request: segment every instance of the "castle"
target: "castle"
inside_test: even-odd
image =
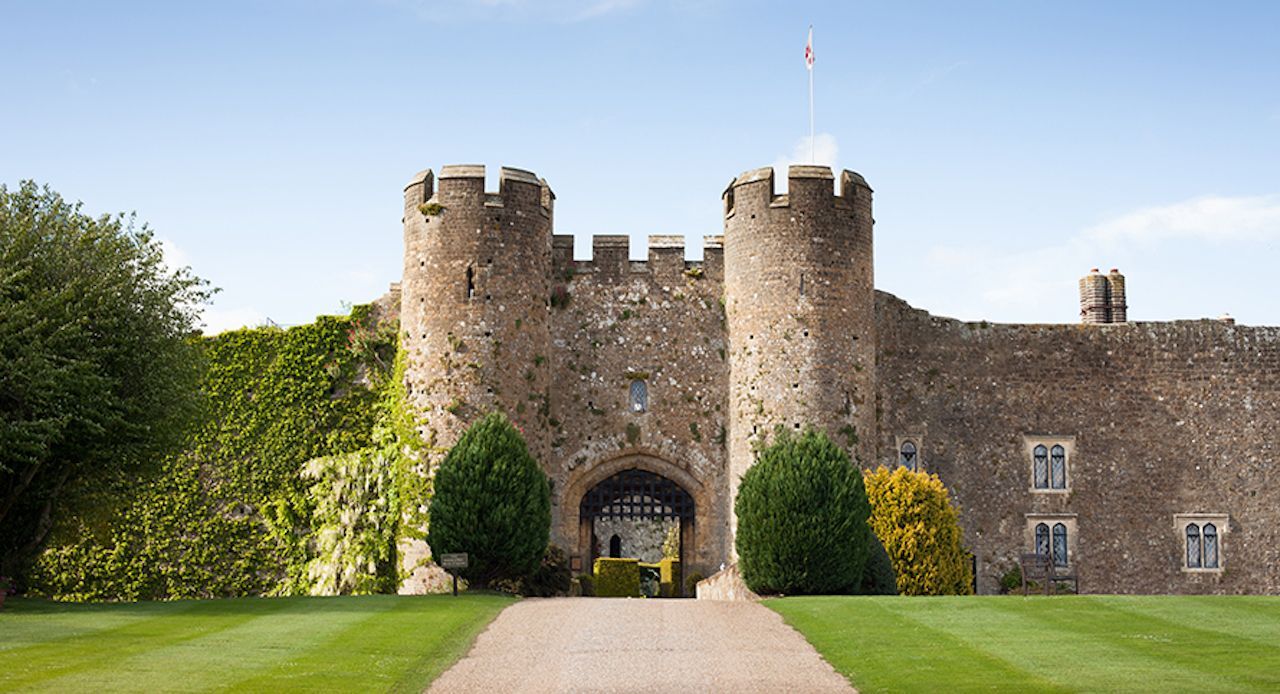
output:
[[[1280,327],[1244,327],[1220,320],[1127,323],[1123,275],[1092,273],[1080,281],[1080,325],[1012,325],[962,322],[930,315],[874,288],[872,190],[860,175],[825,167],[791,166],[786,194],[777,194],[773,169],[751,170],[734,179],[723,193],[723,235],[705,237],[702,262],[686,261],[681,237],[650,236],[647,261],[629,261],[627,236],[595,236],[591,261],[573,260],[573,237],[553,234],[554,195],[547,182],[524,170],[502,168],[498,192],[486,192],[483,166],[448,166],[416,175],[404,190],[404,270],[400,293],[406,388],[435,462],[478,414],[501,409],[518,425],[552,481],[552,541],[566,550],[576,571],[588,570],[596,555],[641,556],[678,532],[685,573],[709,575],[733,560],[733,501],[739,479],[753,461],[752,444],[780,427],[822,429],[863,467],[902,465],[938,474],[960,504],[966,546],[974,553],[977,592],[991,594],[1021,553],[1038,550],[1078,572],[1082,591],[1129,593],[1265,593],[1280,589]],[[402,548],[407,592],[423,589],[430,577],[426,546],[408,540]]]

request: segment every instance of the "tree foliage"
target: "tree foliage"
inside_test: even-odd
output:
[[[860,587],[858,593],[865,595],[898,595],[896,575],[891,561],[882,543],[873,533],[871,550],[864,571]]]
[[[396,503],[426,503],[414,495],[421,487],[385,479],[414,473],[402,454],[412,430],[391,425],[392,414],[403,410],[391,367],[396,328],[361,305],[348,316],[321,316],[313,323],[282,330],[271,327],[236,330],[200,340],[206,366],[199,390],[204,398],[199,421],[177,454],[169,455],[123,486],[69,499],[69,512],[61,514],[28,579],[32,589],[62,600],[124,600],[222,597],[239,595],[362,592],[395,588],[395,558],[392,554]]]
[[[521,435],[503,414],[491,413],[474,423],[459,439],[442,461],[434,478],[434,494],[429,511],[428,543],[434,555],[467,552],[470,556],[469,567],[459,573],[475,586],[486,587],[499,579],[518,579],[534,571],[543,557],[549,541],[550,517],[550,492],[548,479],[529,452]]]
[[[197,402],[198,350],[191,339],[199,308],[211,295],[206,284],[187,269],[166,267],[160,245],[147,227],[124,215],[92,218],[48,189],[27,181],[12,191],[0,185],[0,554],[9,564],[31,553],[43,541],[64,490],[73,485],[110,485],[125,480],[178,444]]]
[[[861,474],[845,452],[823,434],[809,430],[797,436],[780,429],[773,443],[759,450],[756,463],[744,474],[735,502],[738,525],[736,545],[744,581],[756,593],[819,594],[857,592],[872,543],[867,521],[870,512]]]
[[[972,569],[963,545],[958,510],[952,502],[948,491],[937,476],[900,467],[891,471],[882,467],[866,474],[866,486],[872,509],[870,525],[883,544],[897,575],[898,592],[905,595],[935,595],[968,594],[972,592]]]

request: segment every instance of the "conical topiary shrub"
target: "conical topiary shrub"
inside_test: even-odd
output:
[[[867,521],[870,511],[861,473],[845,452],[823,434],[809,430],[798,436],[780,430],[773,443],[759,451],[756,463],[744,474],[735,502],[738,525],[736,547],[744,581],[756,593],[827,594],[855,592],[859,589],[873,539]]]
[[[434,556],[464,552],[470,554],[468,567],[458,574],[475,587],[486,587],[500,579],[517,579],[532,572],[539,566],[548,545],[550,521],[550,492],[547,477],[530,454],[521,435],[504,415],[493,412],[473,424],[460,438],[443,460],[435,475],[434,494],[429,511],[428,542]]]

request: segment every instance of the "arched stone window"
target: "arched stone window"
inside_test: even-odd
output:
[[[609,558],[622,558],[621,537],[617,534],[613,534],[610,539],[609,554]]]
[[[1218,542],[1217,529],[1215,525],[1211,523],[1206,523],[1202,529],[1203,568],[1214,569],[1218,568]]]
[[[1037,489],[1045,489],[1049,488],[1049,476],[1048,453],[1047,447],[1042,444],[1035,446],[1033,456],[1034,478],[1034,487]]]
[[[647,382],[641,379],[631,380],[629,392],[631,410],[636,413],[645,412],[648,407],[648,403]]]
[[[899,462],[900,466],[905,467],[913,471],[918,471],[917,448],[913,441],[908,440],[903,442],[900,449],[900,455]]]
[[[1201,535],[1199,526],[1195,523],[1191,523],[1186,526],[1186,564],[1187,568],[1202,568],[1200,545]]]
[[[1050,555],[1050,529],[1047,523],[1038,523],[1035,528],[1035,553],[1046,556]]]
[[[1218,573],[1224,569],[1225,536],[1230,532],[1229,515],[1219,513],[1202,513],[1175,514],[1174,518],[1179,540],[1183,548],[1183,571]]]
[[[1054,445],[1051,450],[1050,459],[1050,487],[1054,489],[1066,489],[1066,453],[1064,447],[1060,445]]]
[[[1053,543],[1052,552],[1054,566],[1068,566],[1068,539],[1066,526],[1062,523],[1057,523],[1052,527]]]

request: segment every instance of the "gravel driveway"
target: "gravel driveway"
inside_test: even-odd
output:
[[[799,634],[786,625],[777,614],[755,603],[685,600],[562,598],[523,600],[504,610],[479,638],[470,653],[435,681],[430,692],[492,692],[503,694],[539,692],[854,692]]]

